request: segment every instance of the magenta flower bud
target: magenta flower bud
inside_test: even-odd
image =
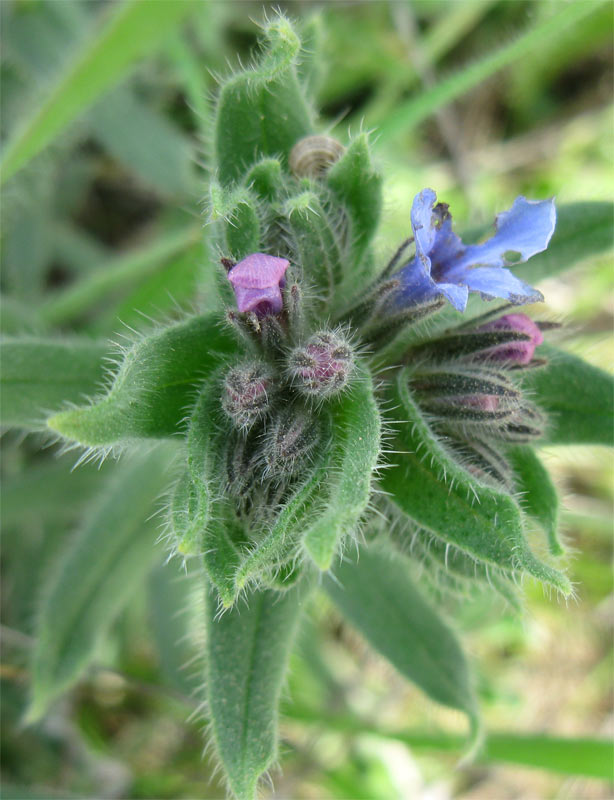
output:
[[[277,314],[282,311],[283,303],[281,292],[285,282],[284,275],[289,265],[288,260],[261,253],[253,253],[248,256],[231,268],[227,276],[233,286],[239,311],[243,312],[252,311],[261,317],[271,314]]]
[[[485,353],[485,357],[490,360],[503,361],[524,365],[531,361],[536,347],[544,342],[542,331],[527,315],[519,313],[505,315],[480,327],[477,331],[513,331],[530,336],[530,341],[509,342],[504,344],[500,344]]]
[[[289,371],[293,384],[304,394],[315,397],[326,397],[337,393],[346,386],[354,364],[354,355],[346,339],[337,333],[321,332],[312,336],[305,346],[297,348],[289,356]]]
[[[474,408],[483,411],[496,411],[500,405],[500,396],[481,394],[459,397],[458,400],[460,405],[470,408]]]
[[[248,430],[255,422],[266,414],[269,408],[271,395],[275,389],[271,371],[265,364],[256,363],[252,364],[242,364],[233,368],[226,374],[223,385],[222,400],[222,408],[239,429]]]

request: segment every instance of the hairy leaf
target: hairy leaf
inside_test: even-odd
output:
[[[103,446],[138,438],[163,438],[179,433],[186,411],[192,400],[196,387],[220,362],[221,358],[234,350],[235,341],[214,315],[192,318],[144,337],[126,352],[109,393],[91,406],[64,411],[49,419],[47,425],[67,438],[88,446]]]
[[[324,589],[342,613],[372,645],[407,678],[415,683],[433,699],[440,703],[464,711],[469,717],[474,740],[478,737],[479,727],[477,703],[469,668],[460,644],[453,632],[421,595],[410,578],[408,565],[402,556],[391,554],[372,546],[362,548],[354,558],[346,557],[335,566],[334,577],[326,577]]]
[[[77,681],[93,658],[100,641],[136,586],[144,579],[152,563],[162,553],[155,546],[157,535],[156,525],[147,521],[152,512],[154,501],[163,484],[165,471],[170,455],[168,448],[132,458],[115,471],[93,507],[76,539],[70,541],[58,569],[52,576],[42,595],[32,667],[32,698],[28,716],[30,722],[43,716],[52,701]]]
[[[530,550],[523,532],[521,512],[511,496],[493,487],[482,484],[456,462],[435,436],[422,416],[408,389],[409,371],[405,369],[399,373],[394,393],[394,399],[406,421],[401,424],[397,438],[393,465],[385,471],[382,483],[384,488],[391,493],[394,503],[421,526],[475,558],[506,570],[525,570],[540,580],[550,583],[566,594],[570,592],[570,584],[563,574],[538,560]]]
[[[209,592],[207,598],[207,689],[214,741],[231,789],[239,800],[254,800],[259,777],[271,766],[277,755],[277,720],[279,700],[289,652],[298,620],[304,609],[309,587],[308,582],[302,580],[299,585],[283,593],[268,590],[251,592],[242,601],[220,615],[215,592]]]
[[[44,429],[46,415],[68,402],[79,403],[100,390],[105,370],[103,359],[110,349],[107,343],[85,340],[57,340],[28,337],[7,337],[0,340],[1,386],[1,410],[0,419],[1,425],[40,429]]]
[[[542,345],[537,353],[548,359],[549,363],[545,368],[529,372],[524,379],[524,387],[534,394],[535,403],[547,413],[550,423],[542,440],[544,444],[557,444],[561,445],[586,444],[614,445],[614,419],[612,413],[614,405],[614,377],[576,356],[548,345]]]
[[[295,66],[300,49],[300,42],[287,20],[279,17],[266,26],[265,33],[269,43],[259,62],[253,69],[238,73],[222,86],[218,103],[215,128],[215,149],[217,158],[219,179],[224,186],[237,181],[257,161],[266,156],[281,157],[286,167],[289,153],[296,141],[312,132],[310,113],[297,79]]]
[[[354,531],[369,501],[373,474],[379,456],[381,423],[380,415],[373,393],[372,380],[361,367],[359,373],[348,392],[339,399],[332,410],[332,424],[331,429],[332,443],[331,466],[324,492],[322,512],[306,528],[303,541],[306,552],[315,564],[322,570],[328,569],[344,536]]]
[[[559,497],[556,489],[549,474],[531,446],[519,445],[510,448],[507,455],[514,471],[517,491],[521,493],[520,504],[527,514],[536,520],[544,530],[547,536],[550,552],[556,556],[564,554],[564,549],[558,537]]]
[[[344,207],[349,219],[350,227],[350,237],[352,244],[352,269],[348,271],[351,276],[350,290],[355,290],[358,274],[366,281],[371,277],[369,270],[370,264],[362,263],[369,245],[377,229],[381,212],[382,201],[381,192],[382,179],[372,164],[367,134],[361,134],[352,141],[343,155],[331,168],[327,175],[327,183],[337,200]]]

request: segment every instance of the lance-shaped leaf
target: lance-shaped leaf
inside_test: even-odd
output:
[[[300,536],[313,515],[319,508],[321,490],[329,474],[331,455],[330,450],[326,450],[316,462],[310,472],[283,507],[274,522],[242,561],[236,575],[237,588],[242,590],[248,581],[257,579],[267,570],[279,571],[283,573],[279,581],[288,580],[288,569],[283,569],[295,553]]]
[[[456,462],[428,426],[408,389],[409,370],[403,369],[399,373],[394,390],[394,400],[405,420],[400,426],[395,448],[394,463],[385,473],[382,480],[383,488],[391,493],[393,502],[406,514],[421,526],[475,558],[506,570],[525,570],[535,577],[551,584],[567,595],[571,590],[569,582],[563,574],[538,560],[530,549],[523,532],[521,512],[513,498],[503,491],[482,484]]]
[[[237,188],[231,191],[227,191],[214,182],[210,188],[210,217],[211,221],[223,220],[224,226],[224,235],[226,247],[226,255],[238,261],[250,254],[260,250],[261,227],[257,200],[249,190],[243,187]]]
[[[103,446],[138,438],[163,438],[179,433],[186,409],[192,400],[195,386],[220,363],[220,358],[234,350],[236,342],[215,316],[205,316],[192,318],[144,337],[127,351],[108,394],[90,406],[63,411],[47,420],[48,427],[68,438],[86,446]]]
[[[342,274],[342,250],[317,195],[313,192],[307,191],[296,197],[292,197],[286,202],[284,210],[287,217],[300,264],[302,268],[306,286],[313,285],[317,295],[321,294],[324,299],[330,299],[334,291],[334,287],[340,283]]]
[[[426,533],[422,536],[417,535],[411,544],[410,552],[426,566],[435,589],[444,591],[448,589],[464,595],[467,590],[468,582],[477,582],[488,585],[502,596],[513,609],[520,611],[522,607],[514,586],[511,581],[511,577],[504,572],[480,561],[475,560],[462,551],[441,540]]]
[[[576,356],[543,344],[537,353],[550,361],[546,367],[527,374],[523,384],[533,395],[536,402],[548,415],[549,423],[542,443],[563,445],[580,444],[614,445],[614,421],[612,413],[614,401],[614,380],[611,375]]]
[[[96,649],[113,620],[129,599],[131,593],[146,576],[154,559],[159,558],[162,552],[155,545],[158,534],[155,524],[149,521],[156,498],[163,485],[165,469],[171,455],[167,447],[135,457],[123,464],[112,475],[75,539],[70,541],[58,569],[51,576],[41,598],[32,668],[32,699],[27,719],[34,721],[43,715],[52,701],[76,682],[95,655]]]
[[[0,382],[2,399],[0,422],[4,425],[43,429],[46,414],[68,402],[83,402],[86,398],[100,390],[105,370],[103,359],[110,349],[107,343],[82,340],[47,340],[30,337],[5,337],[0,343],[0,361],[1,365]]]
[[[354,531],[369,501],[372,480],[379,456],[381,425],[380,414],[374,397],[372,381],[367,372],[360,367],[355,381],[348,392],[333,406],[331,432],[332,439],[331,465],[325,486],[321,512],[305,530],[303,541],[304,547],[311,560],[322,570],[328,569],[344,536]]]
[[[280,692],[283,684],[288,656],[298,620],[304,609],[311,584],[303,579],[297,586],[284,593],[269,590],[252,592],[232,608],[220,615],[215,592],[209,591],[207,598],[207,689],[212,731],[217,752],[234,795],[240,800],[254,800],[259,777],[271,766],[277,755],[277,723]]]
[[[564,549],[558,536],[559,496],[549,474],[532,447],[524,445],[510,447],[507,455],[514,471],[516,488],[520,495],[520,504],[529,516],[535,519],[546,533],[550,551],[554,556],[563,555]]]
[[[381,211],[382,201],[381,193],[382,179],[372,165],[367,134],[361,134],[352,141],[343,155],[331,168],[327,175],[327,183],[336,198],[344,207],[349,218],[352,249],[351,289],[356,289],[357,274],[361,274],[364,280],[371,277],[367,269],[359,270],[370,242],[376,232]]]
[[[224,485],[220,470],[221,456],[219,442],[220,407],[219,394],[219,374],[215,372],[205,384],[197,399],[188,424],[187,441],[187,462],[193,502],[192,515],[189,519],[189,540],[184,540],[184,546],[189,545],[191,552],[202,552],[205,569],[210,580],[217,587],[223,606],[231,606],[236,597],[235,573],[239,563],[239,554],[233,538],[243,538],[228,498],[224,494]]]
[[[273,158],[264,158],[252,167],[246,175],[245,184],[256,196],[262,200],[271,202],[275,200],[282,186],[282,165],[279,159]]]
[[[401,555],[388,553],[376,547],[362,547],[356,556],[342,560],[335,566],[334,577],[325,578],[324,589],[347,620],[403,675],[417,685],[433,699],[440,703],[465,712],[469,717],[473,742],[477,740],[479,733],[479,722],[476,699],[469,666],[457,637],[447,624],[424,599],[411,580],[407,563]]]
[[[280,157],[286,167],[289,153],[296,141],[312,132],[310,113],[297,79],[295,66],[300,50],[300,41],[288,21],[282,17],[277,17],[264,28],[268,44],[259,62],[253,69],[238,73],[222,86],[219,97],[215,126],[215,150],[217,158],[219,179],[224,186],[236,182],[257,161],[266,156]]]

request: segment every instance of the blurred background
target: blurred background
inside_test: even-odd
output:
[[[318,12],[323,54],[316,93],[320,128],[346,140],[348,131],[372,130],[384,184],[385,207],[377,245],[383,263],[407,235],[412,196],[428,185],[451,207],[458,229],[489,222],[520,193],[537,200],[555,195],[558,203],[613,199],[612,3],[592,4],[577,23],[563,27],[557,22],[568,3],[526,0],[416,0],[412,2],[276,3],[293,18],[305,22]],[[6,182],[2,207],[2,329],[6,333],[71,334],[113,339],[212,302],[201,212],[208,172],[208,125],[217,79],[254,54],[259,21],[274,8],[251,2],[204,2],[190,5],[149,48],[122,62],[122,53],[104,53],[96,72],[111,75],[103,92],[93,92],[35,158]],[[70,470],[77,456],[63,455],[39,437],[7,432],[2,439],[2,758],[4,798],[223,798],[212,759],[203,753],[203,720],[193,691],[200,685],[198,595],[193,578],[158,554],[158,563],[114,626],[86,680],[37,728],[20,725],[28,691],[28,660],[39,588],[63,544],[76,528],[113,463]],[[492,761],[455,769],[460,752],[436,732],[463,733],[463,719],[429,702],[374,655],[320,597],[293,658],[282,726],[283,775],[274,771],[275,792],[265,788],[265,797],[466,800],[611,798],[613,789],[599,780],[569,775],[555,757],[548,771]],[[614,469],[610,452],[596,447],[542,451],[565,500],[561,521],[578,598],[567,604],[526,583],[526,613],[519,617],[486,595],[444,599],[475,665],[488,730],[583,737],[612,735],[612,506]],[[5,142],[61,90],[61,76],[93,52],[115,4],[101,0],[4,0],[0,5],[2,29],[1,134]],[[608,253],[540,286],[547,300],[539,315],[565,323],[564,346],[609,370],[614,360],[612,262]]]

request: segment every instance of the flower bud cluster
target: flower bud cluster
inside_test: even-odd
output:
[[[221,388],[221,406],[232,427],[224,445],[225,453],[226,487],[240,517],[262,523],[264,515],[281,503],[285,494],[312,460],[315,451],[322,438],[319,406],[341,393],[348,385],[354,368],[355,356],[347,337],[341,330],[321,330],[307,337],[302,344],[286,347],[289,337],[276,314],[257,318],[256,335],[252,342],[261,344],[261,356],[244,360],[230,367],[223,377]],[[263,331],[279,336],[274,348]]]
[[[444,436],[461,461],[474,474],[493,479],[508,487],[511,471],[500,448],[507,443],[530,442],[543,434],[545,420],[542,414],[526,396],[514,378],[517,371],[543,365],[543,360],[534,358],[535,348],[544,341],[540,326],[524,314],[509,314],[467,325],[412,349],[406,358],[414,365],[411,387],[421,407],[428,415],[435,430]]]

